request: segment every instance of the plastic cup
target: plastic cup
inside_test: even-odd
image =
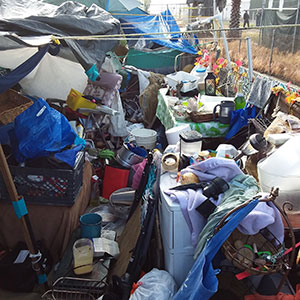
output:
[[[80,217],[81,237],[84,238],[90,238],[90,239],[99,237],[101,236],[102,218],[99,214],[95,213],[89,213],[85,214]]]
[[[91,240],[85,238],[83,239],[76,240],[73,246],[74,269],[74,273],[78,275],[90,273],[92,271],[93,267],[93,244]]]

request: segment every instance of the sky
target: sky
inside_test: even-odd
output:
[[[162,11],[167,9],[167,5],[169,4],[169,7],[171,11],[172,9],[172,4],[184,4],[187,2],[184,0],[152,0],[151,2],[150,9],[150,13],[159,13]],[[173,5],[174,7],[177,5]]]
[[[187,8],[186,0],[151,0],[150,11],[150,13],[154,14],[158,14],[163,11],[167,9],[167,3],[169,6],[169,8],[173,15],[177,15],[176,16],[178,20],[179,11],[179,7],[181,6],[183,8]],[[231,7],[231,1],[227,0],[227,4],[224,10],[223,17],[225,19],[229,19],[230,15]],[[241,11],[243,11],[249,9],[250,1],[251,0],[241,0]],[[182,9],[182,13],[183,11],[187,14],[187,9]],[[179,6],[178,4],[182,4]]]

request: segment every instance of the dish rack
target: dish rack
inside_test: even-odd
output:
[[[102,280],[98,280],[82,278],[68,277],[61,277],[54,282],[52,288],[44,293],[42,296],[42,299],[50,300],[92,300],[97,299],[103,295],[106,287],[106,283]]]
[[[289,254],[287,252],[283,244],[266,228],[263,229],[255,235],[246,235],[235,229],[224,243],[222,247],[225,256],[234,266],[243,271],[247,271],[251,275],[264,275],[278,272],[283,274],[282,279],[277,289],[279,292],[286,279],[295,259],[295,238],[293,230],[287,216],[280,207],[276,204],[275,200],[278,195],[278,189],[272,189],[269,196],[258,200],[262,202],[272,202],[281,214],[288,227],[288,232],[291,239],[292,249]],[[247,205],[250,202],[248,201],[237,207],[225,215],[217,227],[217,231],[222,228],[230,216],[238,210]]]

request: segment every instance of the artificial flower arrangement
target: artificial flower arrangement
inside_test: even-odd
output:
[[[285,102],[292,104],[296,102],[300,102],[300,89],[296,90],[295,90],[290,87],[291,83],[290,81],[286,86],[280,85],[276,86],[272,88],[272,92],[277,96],[281,93],[282,94],[285,96]]]
[[[195,65],[199,65],[206,68],[211,67],[216,77],[217,88],[224,84],[224,79],[220,81],[222,74],[221,70],[226,68],[228,64],[228,61],[222,57],[216,57],[215,53],[211,52],[207,49],[202,49],[204,50],[199,50],[197,54],[200,55],[196,59]],[[238,60],[231,63],[231,67],[232,71],[227,73],[227,77],[231,77],[231,81],[234,86],[234,92],[237,93],[237,86],[239,81],[244,77],[248,76],[247,72],[244,71],[242,67],[242,61]],[[225,84],[228,83],[228,79],[226,79]]]

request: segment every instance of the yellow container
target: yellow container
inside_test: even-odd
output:
[[[66,104],[74,111],[75,111],[79,108],[88,108],[95,109],[97,105],[94,103],[84,98],[82,93],[79,92],[73,89],[72,88],[67,98]],[[88,115],[88,113],[83,113],[86,115]]]
[[[93,269],[93,244],[91,240],[89,239],[84,238],[76,241],[73,246],[74,269],[74,273],[78,275],[90,273]]]

